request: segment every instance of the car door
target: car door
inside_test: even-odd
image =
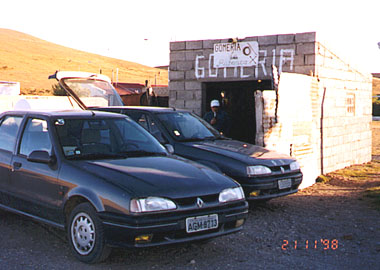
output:
[[[21,116],[16,116],[8,115],[0,119],[0,182],[0,204],[7,206],[10,206],[9,193],[10,176],[11,170],[11,162],[15,147],[16,143],[17,136],[23,117]]]
[[[48,121],[44,119],[30,117],[27,119],[17,151],[12,160],[11,185],[11,191],[16,203],[15,208],[35,216],[50,220],[58,218],[56,213],[59,197],[59,189],[57,184],[58,168],[58,164],[48,164],[28,161],[27,157],[35,150],[47,151],[49,155],[53,155],[53,149],[49,130]]]

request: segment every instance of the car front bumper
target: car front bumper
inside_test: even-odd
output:
[[[245,193],[246,199],[250,201],[253,200],[265,200],[278,197],[284,196],[298,192],[298,188],[302,181],[303,176],[301,172],[296,174],[264,177],[262,178],[257,177],[257,178],[238,180],[242,186]],[[289,180],[290,179],[291,183],[289,187],[284,188],[280,188],[279,181],[285,180]]]
[[[240,231],[245,220],[248,214],[248,204],[245,200],[230,206],[214,207],[202,209],[179,211],[157,214],[131,216],[126,219],[121,217],[117,217],[107,213],[100,214],[105,230],[106,243],[111,246],[122,247],[145,247],[163,245],[193,241],[203,240],[220,236]],[[203,216],[213,214],[218,214],[218,228],[190,233],[186,233],[186,218]],[[140,236],[148,236],[152,238],[148,241],[137,241],[136,238]]]

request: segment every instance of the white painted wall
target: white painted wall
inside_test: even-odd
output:
[[[23,95],[15,96],[5,95],[0,97],[0,112],[12,110],[23,109],[30,109],[53,110],[79,109],[79,108],[74,101],[72,106],[68,98],[69,97],[61,96],[21,96]]]

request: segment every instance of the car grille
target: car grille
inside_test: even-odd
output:
[[[219,194],[211,194],[213,195],[198,196],[194,197],[190,197],[174,199],[175,203],[181,208],[187,209],[192,208],[200,208],[197,204],[198,199],[201,199],[203,203],[202,207],[210,207],[219,204]]]
[[[290,169],[290,165],[284,165],[280,166],[276,166],[270,167],[271,170],[273,174],[278,174],[291,173],[292,171]]]

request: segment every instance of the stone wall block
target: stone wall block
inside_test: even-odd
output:
[[[277,43],[280,44],[285,44],[294,43],[295,41],[295,34],[285,34],[283,35],[278,35],[278,39]]]
[[[200,105],[198,101],[196,100],[185,100],[184,105],[185,103],[185,108],[190,110],[195,109],[201,108],[200,107]]]
[[[193,93],[192,91],[188,91],[184,90],[185,91],[177,91],[177,99],[182,100],[192,100],[193,98]]]
[[[296,50],[296,54],[300,55],[305,54],[315,54],[316,48],[315,43],[299,43],[301,44],[297,44]]]
[[[170,81],[169,84],[169,89],[170,91],[174,90],[178,91],[176,90],[185,90],[185,82],[183,81]]]
[[[259,46],[262,45],[272,45],[270,44],[274,45],[277,44],[277,37],[279,36],[275,35],[270,35],[266,36],[259,36],[258,39]]]
[[[258,36],[252,36],[250,37],[246,37],[243,41],[247,42],[252,41],[258,41]]]
[[[275,56],[281,52],[277,51],[279,52],[276,51],[276,46],[274,45],[263,45],[259,44],[259,49],[260,58],[264,57],[265,53],[264,51],[266,51],[266,52],[267,57],[272,57],[273,55],[273,51],[274,49],[274,54]]]
[[[177,71],[177,64],[176,66],[177,62],[175,61],[170,61],[169,66],[169,70],[173,71]]]
[[[185,84],[185,89],[188,90],[201,90],[202,88],[202,83],[197,81],[186,81]]]
[[[185,59],[185,52],[183,51],[172,51],[170,54],[170,61],[184,61]]]
[[[296,43],[307,42],[316,42],[316,32],[308,32],[304,33],[297,33],[295,36],[295,41]]]
[[[172,80],[183,80],[185,79],[185,75],[184,71],[170,71],[169,74],[169,78],[170,82]]]
[[[186,41],[186,50],[191,50],[202,49],[203,47],[203,42],[202,40],[199,40],[195,41]]]
[[[189,70],[191,71],[186,71],[185,74],[185,80],[196,80],[195,71],[196,70]]]
[[[197,56],[204,56],[204,58],[205,59],[206,59],[206,55],[205,57],[204,55],[204,51],[200,50],[196,50],[194,51],[186,51],[185,54],[185,59],[183,60],[190,61],[195,61]]]
[[[219,43],[221,43],[221,40],[203,40],[203,49],[212,49],[213,51],[214,45],[214,44]]]
[[[193,91],[194,99],[197,100],[202,100],[202,90],[195,90]]]
[[[280,55],[279,56],[281,55],[281,50],[294,50],[294,54],[296,51],[296,44],[288,44],[284,45],[277,45],[276,48],[276,55]]]
[[[194,61],[177,61],[177,70],[180,71],[185,71],[190,70],[194,68]]]
[[[170,50],[173,51],[185,50],[186,46],[186,43],[183,41],[179,41],[181,42],[170,42]]]
[[[307,55],[303,56],[305,57],[305,64],[308,65],[316,65],[316,55],[312,54],[311,55]]]
[[[169,99],[169,107],[179,108],[180,109],[184,109],[185,107],[185,100],[173,99]]]
[[[294,66],[301,66],[305,65],[305,55],[295,55],[294,58]]]

